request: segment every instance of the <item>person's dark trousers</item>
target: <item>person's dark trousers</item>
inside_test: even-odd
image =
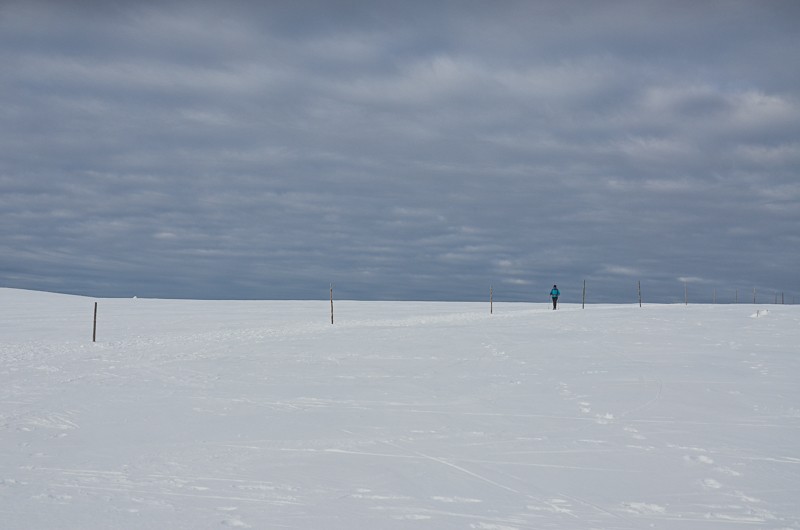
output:
[[[553,304],[553,310],[556,310],[557,306],[557,302],[558,298],[557,297],[553,297],[555,298],[552,298]]]

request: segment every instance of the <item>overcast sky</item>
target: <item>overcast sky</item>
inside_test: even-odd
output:
[[[496,300],[544,301],[553,282],[560,285],[565,302],[580,302],[584,279],[589,302],[635,302],[638,280],[646,301],[683,301],[685,285],[691,301],[710,302],[716,288],[718,301],[751,300],[754,286],[761,301],[800,295],[800,1],[574,2],[456,1],[68,2],[1,2],[0,12],[0,286],[114,297],[324,299],[332,282],[337,297],[363,299],[485,300],[492,285]]]

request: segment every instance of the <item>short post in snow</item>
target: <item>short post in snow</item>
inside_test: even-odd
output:
[[[642,307],[641,287],[641,281],[638,281],[638,291],[639,307]]]
[[[582,309],[585,309],[586,289],[586,280],[583,281],[582,301]]]
[[[490,285],[490,315],[493,314],[493,286]]]
[[[685,305],[688,305],[688,287],[687,282],[684,282],[685,292]]]
[[[331,323],[333,326],[334,322],[334,310],[333,295],[333,291],[332,282],[330,285],[330,313]]]
[[[93,329],[93,337],[92,339],[93,343],[96,342],[96,334],[97,316],[97,312],[98,304],[96,301],[94,304],[94,308]]]

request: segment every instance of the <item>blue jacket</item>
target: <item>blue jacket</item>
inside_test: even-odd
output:
[[[553,288],[550,292],[550,296],[553,298],[558,298],[559,294],[560,296],[560,292],[557,288]]]

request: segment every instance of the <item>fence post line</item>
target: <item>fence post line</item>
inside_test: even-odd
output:
[[[96,302],[95,301],[94,306],[93,331],[92,340],[92,343],[96,342],[96,333],[97,317],[98,303]]]

